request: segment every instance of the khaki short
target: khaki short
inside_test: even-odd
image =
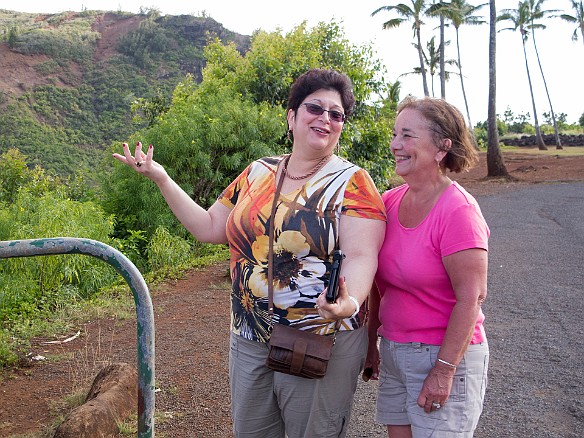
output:
[[[456,371],[451,392],[446,404],[440,409],[427,414],[416,404],[423,382],[436,360],[440,346],[418,343],[397,343],[381,338],[380,346],[381,362],[377,406],[376,422],[387,425],[411,425],[414,438],[429,437],[437,438],[446,437],[472,437],[482,411],[487,382],[487,374],[489,358],[489,350],[487,342],[470,345]]]
[[[357,386],[357,380],[364,365],[367,348],[367,332],[365,328],[352,331],[343,331],[338,333],[326,374],[322,379],[307,379],[273,371],[265,366],[268,349],[266,344],[247,340],[238,335],[231,334],[230,345],[229,371],[232,401],[232,413],[234,437],[261,438],[312,438],[345,437],[349,423],[354,394]]]

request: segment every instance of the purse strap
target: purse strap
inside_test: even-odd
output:
[[[277,207],[281,190],[285,177],[285,173],[282,168],[274,196],[269,221],[269,236],[268,259],[268,313],[270,320],[269,330],[271,331],[273,324],[273,282],[273,250],[275,226],[275,214]],[[285,166],[290,158],[290,154],[283,159],[283,165]]]
[[[275,227],[275,215],[282,187],[285,177],[285,173],[283,170],[287,165],[291,155],[289,153],[282,161],[283,164],[281,173],[277,185],[272,205],[269,221],[269,228],[268,233],[269,237],[268,250],[268,313],[270,322],[269,331],[271,332],[273,325],[273,315],[274,311],[273,298],[273,251]],[[333,339],[336,340],[336,334],[340,326],[340,320],[336,320],[334,335]]]

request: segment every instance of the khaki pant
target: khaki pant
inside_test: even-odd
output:
[[[367,348],[367,333],[364,327],[354,331],[343,331],[338,333],[325,378],[319,379],[307,379],[272,371],[264,365],[269,348],[266,344],[247,340],[238,335],[230,334],[230,379],[234,436],[250,438],[312,438],[345,437],[350,417],[358,377],[364,365]]]

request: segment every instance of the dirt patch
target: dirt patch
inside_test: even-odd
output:
[[[100,33],[101,37],[97,42],[96,50],[94,56],[94,61],[99,62],[110,59],[118,53],[116,49],[119,39],[121,35],[126,35],[130,32],[138,28],[143,19],[141,16],[132,16],[121,19],[119,15],[111,13],[106,13],[97,17],[93,30]]]
[[[41,74],[35,69],[38,65],[51,60],[47,55],[37,55],[33,56],[25,55],[12,51],[9,47],[7,43],[0,43],[0,69],[3,73],[0,77],[0,90],[7,95],[21,96],[26,91],[40,85],[45,85],[49,83],[48,78]]]
[[[584,156],[572,156],[556,154],[550,151],[547,155],[538,154],[535,148],[533,150],[526,148],[525,152],[508,152],[503,154],[504,161],[511,180],[506,178],[487,177],[486,153],[481,153],[479,164],[468,172],[457,174],[448,174],[451,178],[457,181],[470,191],[473,195],[478,196],[493,194],[520,188],[530,184],[567,182],[565,181],[584,181]]]
[[[227,261],[207,268],[188,272],[182,279],[151,288],[152,299],[155,312],[156,344],[156,385],[159,390],[156,394],[156,435],[163,437],[231,437],[228,373],[229,282]],[[89,384],[99,369],[107,364],[115,362],[137,363],[136,350],[136,325],[134,320],[121,321],[103,319],[87,322],[79,329],[83,335],[73,341],[60,345],[42,344],[46,339],[35,340],[31,353],[50,359],[34,362],[28,367],[6,372],[0,384],[0,436],[7,437],[17,434],[38,433],[51,424],[58,414],[63,412],[62,399],[78,387],[84,376]],[[527,151],[523,153],[505,153],[504,158],[508,171],[516,180],[485,178],[487,172],[484,153],[479,165],[470,172],[452,176],[473,194],[483,196],[521,188],[528,184],[547,183],[563,181],[584,181],[584,156],[577,157],[543,156]],[[63,339],[73,334],[65,333]]]

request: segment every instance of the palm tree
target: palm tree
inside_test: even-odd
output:
[[[445,71],[440,67],[441,63],[449,65],[457,65],[457,61],[452,59],[448,60],[441,60],[441,50],[436,48],[434,35],[427,43],[427,51],[422,50],[425,66],[427,67],[426,71],[431,75],[431,94],[433,98],[435,96],[434,83],[434,77],[439,71],[441,76],[443,71],[444,73],[445,80],[449,80],[451,72]],[[421,74],[421,70],[420,67],[414,67],[412,72],[401,74],[400,77],[415,74]],[[446,41],[446,45],[450,44]]]
[[[441,99],[446,99],[446,82],[447,78],[446,77],[447,73],[445,69],[446,60],[445,59],[445,47],[447,44],[445,41],[445,21],[443,16],[440,16],[440,73],[441,95]]]
[[[571,0],[572,6],[576,15],[562,14],[559,16],[564,20],[572,23],[576,23],[577,25],[572,35],[572,40],[577,42],[578,36],[578,30],[580,31],[582,38],[584,44],[584,9],[582,0]]]
[[[444,99],[446,98],[446,74],[445,67],[446,63],[445,58],[445,46],[447,45],[445,41],[445,18],[443,14],[439,14],[440,26],[439,24],[440,35],[439,56],[440,74],[440,78],[441,98]],[[437,0],[432,0],[435,5]]]
[[[383,29],[388,29],[397,27],[405,21],[413,21],[412,29],[414,30],[414,35],[417,39],[417,45],[420,68],[422,76],[424,96],[429,96],[429,94],[423,55],[422,50],[421,37],[420,32],[423,24],[422,17],[426,0],[410,0],[412,4],[411,7],[402,3],[395,5],[383,6],[375,10],[370,16],[374,16],[381,11],[385,11],[389,12],[394,11],[402,18],[395,18],[385,22],[383,25]]]
[[[508,176],[508,172],[504,163],[499,145],[496,108],[496,24],[497,20],[495,0],[490,0],[490,17],[489,26],[490,30],[489,43],[489,88],[488,111],[488,134],[487,157],[487,175],[492,177],[497,176]]]
[[[392,84],[390,84],[387,93],[389,101],[397,108],[397,104],[398,104],[400,100],[401,82],[397,80]]]
[[[453,0],[449,3],[438,3],[429,8],[427,12],[430,15],[439,15],[445,17],[451,21],[455,29],[456,35],[457,57],[457,63],[459,70],[459,74],[464,101],[468,119],[469,127],[473,127],[471,120],[462,71],[462,66],[460,53],[459,30],[461,25],[480,25],[486,22],[474,14],[487,4],[486,3],[476,6],[469,5],[465,0]]]
[[[530,23],[528,27],[532,33],[532,39],[536,56],[550,107],[551,116],[554,129],[556,144],[556,149],[563,149],[561,145],[561,141],[558,130],[555,115],[548,88],[537,47],[535,36],[535,29],[538,28],[543,30],[547,27],[542,24],[536,24],[535,21],[540,20],[553,13],[559,11],[555,10],[543,10],[542,7],[546,0],[528,0],[530,16]]]
[[[522,41],[526,69],[534,114],[534,124],[536,132],[536,141],[539,150],[548,150],[543,140],[538,120],[529,67],[526,49],[526,43],[529,33],[527,27],[530,22],[530,16],[528,3],[526,2],[519,2],[517,9],[509,9],[503,10],[501,15],[497,19],[497,21],[511,21],[513,25],[512,27],[503,29],[501,30],[508,30],[519,31]]]

